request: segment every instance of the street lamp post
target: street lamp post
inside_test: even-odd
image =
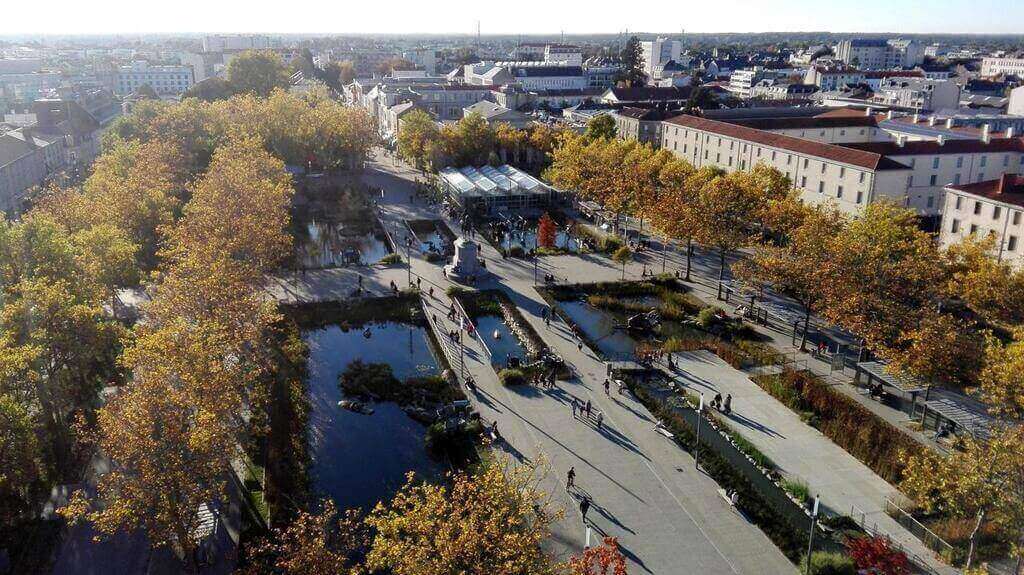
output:
[[[407,257],[407,261],[408,283],[411,287],[412,284],[411,273],[412,262],[411,257],[411,239],[407,237],[406,239]]]
[[[700,393],[699,404],[697,412],[696,439],[694,449],[695,468],[699,468],[699,450],[702,414],[704,399],[703,393]]]
[[[539,247],[539,226],[536,234],[535,235],[535,247],[533,253],[534,265],[534,269],[533,280],[534,286],[538,286],[538,270],[539,260],[537,251]]]
[[[668,241],[667,236],[662,242],[662,253],[663,257],[662,266],[662,271],[663,275],[666,271],[667,251],[667,245]]]
[[[816,494],[812,513],[809,533],[809,538],[805,572],[805,575],[810,575],[812,550],[813,548],[813,542],[815,525],[819,510],[819,497]]]

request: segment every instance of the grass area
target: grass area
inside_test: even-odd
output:
[[[781,484],[784,490],[801,502],[806,506],[808,502],[812,500],[809,488],[806,482],[801,479],[795,478],[788,478],[783,480]]]
[[[760,387],[791,409],[801,415],[803,419],[890,483],[897,484],[902,478],[905,456],[921,453],[926,448],[846,395],[833,389],[817,376],[808,372],[786,369],[782,374],[760,375],[752,378]]]
[[[607,254],[611,254],[615,252],[625,244],[624,240],[619,236],[598,231],[591,226],[579,223],[572,225],[572,231],[573,235],[579,238],[581,243],[589,249]]]

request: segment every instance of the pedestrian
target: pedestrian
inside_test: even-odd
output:
[[[434,288],[435,287],[431,286],[428,291],[431,298],[433,298],[434,294]]]
[[[567,491],[574,487],[574,480],[576,475],[574,467],[570,467],[567,473],[567,478],[566,487]]]
[[[469,390],[474,393],[476,392],[476,386],[475,382],[471,376],[469,376],[466,381],[466,385]]]
[[[361,288],[363,285],[363,277],[360,273],[360,275],[358,275],[358,286]]]
[[[418,290],[421,286],[422,279],[421,277],[417,277],[416,284]]]
[[[711,403],[711,406],[717,409],[721,410],[721,407],[722,397],[720,393],[716,393],[716,394]]]
[[[731,413],[731,394],[727,394],[724,405],[724,413],[727,415]]]
[[[586,402],[584,410],[587,417],[589,418],[592,410],[592,405],[590,400],[588,399]]]
[[[607,377],[604,381],[604,388],[606,395],[606,396],[610,395],[610,381]]]
[[[580,340],[579,338],[577,346],[579,351],[582,352],[583,347],[583,343],[581,338]]]
[[[586,522],[586,516],[588,511],[590,507],[590,503],[589,498],[583,496],[583,499],[581,500],[579,508],[582,516],[583,521]]]
[[[598,430],[602,429],[603,417],[603,412],[599,412],[597,413],[596,422],[596,427]]]
[[[575,397],[573,397],[570,403],[573,418],[575,419],[576,418],[577,406],[577,401]]]
[[[550,316],[546,317],[544,319],[546,326],[546,327],[550,327]]]

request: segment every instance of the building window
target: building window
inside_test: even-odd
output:
[[[771,158],[773,162],[776,160],[776,150],[775,152],[773,149]]]
[[[803,164],[803,168],[806,169],[808,168],[809,163],[809,159],[805,158]]]
[[[931,186],[935,186],[937,182],[937,175],[934,175],[934,174],[930,176],[929,181],[929,185]]]
[[[951,229],[951,233],[955,233],[959,232],[960,225],[960,221],[956,219],[953,219],[952,222]]]
[[[963,160],[964,160],[963,156],[959,156],[957,159],[956,167],[958,168],[962,168],[963,166]]]
[[[859,175],[859,183],[864,183],[865,177],[865,172],[860,172]]]
[[[818,191],[819,194],[823,194],[824,190],[824,182],[819,182]]]
[[[858,190],[856,198],[856,203],[859,204],[862,202],[863,196],[863,192]]]
[[[976,215],[980,215],[981,211],[981,204],[979,201],[975,201],[974,206],[974,214]]]
[[[1012,220],[1013,225],[1019,225],[1021,212],[1014,211],[1013,213]]]
[[[909,164],[911,168],[913,168],[915,167],[916,159],[917,158],[911,158]]]
[[[954,178],[954,183],[955,185],[959,185],[961,181],[961,174],[957,173]]]
[[[980,167],[985,167],[987,163],[987,156],[982,155],[980,161]]]
[[[984,172],[980,172],[978,177],[978,181],[984,181]]]
[[[926,203],[926,207],[931,209],[934,205],[934,197],[932,196],[928,196]]]
[[[1001,213],[1001,207],[999,206],[995,206],[993,207],[993,211],[992,218],[994,219],[998,219]]]
[[[842,198],[843,194],[843,187],[844,186],[840,185],[838,186],[837,187],[837,198]]]
[[[802,176],[801,181],[801,186],[802,188],[806,188],[806,184],[807,180],[806,176]]]
[[[840,167],[840,171],[839,176],[841,178],[845,176],[845,167]]]
[[[1017,246],[1017,236],[1010,235],[1008,239],[1007,247],[1007,251],[1015,251]]]
[[[932,168],[934,169],[938,169],[939,168],[940,158],[936,156],[933,160]]]
[[[823,162],[821,166],[821,172],[823,175],[826,171],[826,164]]]
[[[960,196],[956,196],[955,203],[955,207],[956,211],[961,209],[962,201],[962,197]]]
[[[970,227],[970,234],[973,235],[977,233],[978,227],[976,224],[972,224]]]
[[[1008,167],[1009,163],[1009,156],[1007,155],[1003,157],[1003,165],[1004,167]]]

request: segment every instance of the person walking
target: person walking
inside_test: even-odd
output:
[[[727,394],[724,404],[724,413],[728,416],[731,412],[731,400],[732,402],[731,394]]]
[[[574,396],[570,403],[573,418],[575,419],[576,418],[577,406],[577,400]]]
[[[603,417],[603,412],[599,412],[597,413],[596,422],[596,427],[599,431],[600,430],[602,429]]]
[[[577,346],[579,351],[582,352],[583,347],[583,343],[582,339],[578,339],[578,341]]]
[[[570,467],[567,473],[566,490],[568,491],[574,486],[574,482],[576,473],[574,467]]]
[[[584,496],[581,501],[579,507],[582,517],[583,521],[586,522],[586,516],[591,504],[588,497]]]
[[[610,396],[610,381],[607,377],[604,381],[604,388],[606,395],[606,396]]]
[[[716,409],[721,410],[722,401],[722,397],[720,392],[716,394],[710,405]]]
[[[590,400],[588,399],[585,404],[584,410],[587,417],[588,418],[590,417],[592,409],[592,405]]]

